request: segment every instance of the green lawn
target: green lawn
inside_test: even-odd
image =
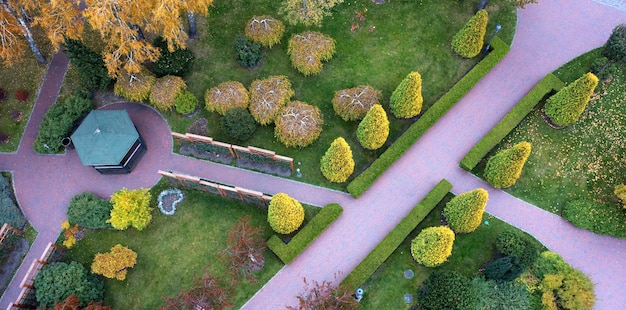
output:
[[[449,194],[438,205],[416,228],[395,251],[362,286],[365,292],[361,305],[363,310],[370,309],[409,309],[414,304],[406,304],[403,299],[404,293],[411,293],[416,301],[418,292],[422,284],[433,271],[442,269],[458,271],[471,278],[477,275],[480,268],[492,259],[495,252],[495,239],[502,232],[506,230],[517,230],[516,228],[486,213],[482,216],[484,221],[488,221],[490,225],[481,224],[477,230],[468,234],[457,235],[454,244],[452,254],[446,263],[434,268],[427,268],[415,262],[410,253],[410,244],[423,228],[441,225],[441,214],[444,206],[453,196]],[[404,278],[403,272],[408,269],[412,269],[416,275],[411,279]],[[538,246],[544,250],[546,249],[537,242]]]
[[[300,26],[295,27],[287,25],[286,33],[281,43],[269,50],[265,49],[261,67],[251,71],[236,64],[233,45],[238,35],[243,33],[245,22],[253,15],[267,14],[279,17],[276,12],[280,2],[250,0],[244,5],[240,2],[218,2],[211,8],[208,20],[201,19],[199,27],[201,38],[190,46],[196,56],[193,72],[186,78],[189,88],[203,103],[205,90],[225,81],[234,80],[249,86],[253,80],[273,75],[288,75],[296,93],[293,99],[304,101],[319,107],[324,115],[324,130],[317,141],[305,149],[287,148],[274,138],[273,126],[260,127],[250,140],[239,144],[256,146],[272,150],[281,155],[289,156],[302,163],[302,181],[345,191],[345,184],[331,184],[324,179],[319,170],[319,160],[332,141],[339,136],[343,136],[351,146],[356,164],[355,176],[375,159],[415,120],[397,120],[390,116],[391,130],[387,144],[377,151],[366,151],[359,146],[355,136],[358,122],[345,122],[335,115],[331,101],[335,91],[360,85],[368,84],[383,91],[382,103],[387,110],[390,95],[400,81],[411,71],[419,71],[423,79],[424,111],[431,105],[466,73],[480,59],[464,60],[452,54],[450,44],[453,36],[473,14],[475,3],[469,2],[424,0],[419,2],[404,2],[390,1],[379,6],[369,1],[348,1],[333,8],[333,16],[324,19],[322,27],[313,29],[329,35],[336,40],[336,53],[332,60],[324,64],[321,74],[307,78],[292,68],[286,51],[289,35],[306,30]],[[491,16],[486,37],[490,37],[496,23],[503,24],[503,29],[499,34],[508,44],[512,41],[516,20],[516,12],[511,0],[493,0],[488,7]],[[219,117],[216,113],[208,113],[203,108],[198,116],[209,119],[209,135],[219,141],[236,143],[221,132],[218,125]],[[173,112],[163,113],[173,130],[184,133],[193,119],[182,117]],[[363,12],[366,8],[365,21],[359,21],[361,27],[355,32],[351,32],[350,25],[356,22],[355,11]]]
[[[529,141],[532,146],[532,152],[517,183],[508,192],[546,210],[559,214],[566,202],[577,199],[585,199],[617,206],[619,202],[613,191],[615,185],[626,182],[626,167],[623,162],[626,155],[626,91],[624,87],[626,80],[626,71],[622,66],[620,72],[612,80],[601,83],[578,122],[572,126],[559,130],[552,129],[543,120],[540,114],[541,102],[487,157],[491,156],[494,152],[513,145],[521,141]],[[595,50],[572,61],[556,71],[555,75],[568,84],[589,70],[589,65],[599,54],[600,50]],[[474,171],[480,175],[484,165],[484,160],[482,165]]]
[[[96,252],[108,252],[112,246],[119,243],[136,251],[138,255],[136,266],[130,270],[125,281],[105,279],[105,303],[115,309],[156,309],[162,305],[162,296],[170,297],[190,287],[198,276],[203,274],[205,266],[209,265],[217,273],[222,273],[225,268],[215,256],[221,250],[225,248],[228,229],[246,214],[251,218],[253,225],[264,227],[264,237],[268,239],[272,232],[266,221],[266,212],[254,206],[210,195],[194,190],[183,190],[185,198],[173,216],[164,216],[155,207],[151,224],[143,232],[130,228],[124,231],[106,230],[87,232],[86,237],[69,250],[64,260],[77,260],[89,268]],[[234,294],[235,309],[244,303],[284,265],[271,251],[266,250],[264,268],[254,276],[260,281],[255,284],[245,283],[235,289]],[[150,190],[155,202],[159,192],[169,187],[162,181]],[[308,220],[313,217],[318,208],[305,206]]]

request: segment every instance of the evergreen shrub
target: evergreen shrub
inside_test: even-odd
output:
[[[411,72],[401,81],[392,94],[390,98],[390,108],[393,115],[400,118],[410,118],[416,116],[421,112],[423,103],[422,90],[422,82],[421,75],[417,72]]]
[[[106,68],[101,54],[94,52],[81,41],[66,38],[64,44],[65,48],[65,52],[68,56],[72,65],[77,71],[80,77],[80,83],[90,91],[99,90],[103,91],[108,89],[108,88],[111,83],[111,79]]]
[[[220,126],[223,132],[227,135],[232,138],[240,141],[244,141],[250,138],[256,129],[257,125],[254,119],[247,109],[239,107],[234,107],[236,108],[229,109],[226,113],[220,120]]]
[[[175,98],[175,108],[178,113],[183,114],[188,114],[193,113],[196,109],[198,105],[198,100],[192,92],[186,90],[181,93]]]
[[[280,234],[288,234],[298,229],[304,221],[304,209],[300,203],[300,202],[284,193],[278,193],[272,197],[268,209],[268,222],[271,228],[276,232]]]
[[[455,237],[454,232],[446,226],[439,226],[437,227],[431,227],[423,229],[411,243],[411,252],[412,256],[417,262],[426,266],[427,267],[435,267],[444,263],[451,254]]]
[[[450,270],[437,270],[430,275],[423,285],[424,294],[417,294],[420,296],[418,304],[421,310],[476,310],[477,291],[472,285],[470,280],[459,272]]]
[[[354,171],[354,167],[355,165],[350,147],[343,137],[337,137],[331,144],[321,159],[320,166],[321,171],[325,178],[331,182],[337,183],[341,183],[346,181]]]
[[[75,127],[93,108],[92,101],[87,99],[76,96],[70,96],[65,101],[52,105],[46,113],[39,127],[38,133],[33,145],[36,152],[44,154],[52,154],[60,152],[62,148],[61,142],[63,138],[70,136]]]
[[[544,113],[554,125],[562,127],[569,126],[575,123],[583,112],[599,81],[594,74],[589,72],[570,84],[566,86],[548,99],[545,104]]]
[[[79,226],[91,229],[109,229],[113,227],[107,222],[110,217],[110,213],[113,207],[109,200],[101,198],[94,194],[89,192],[84,192],[73,197],[70,201],[67,212],[68,220],[71,225],[78,224]]]
[[[482,48],[488,20],[488,15],[487,11],[483,9],[478,11],[459,32],[457,32],[453,38],[452,45],[452,49],[459,55],[465,58],[472,58],[479,54]]]
[[[380,104],[375,104],[370,110],[359,124],[356,133],[357,139],[364,148],[370,150],[376,150],[383,146],[387,140],[389,133],[389,121],[386,113]]]
[[[488,194],[486,190],[479,188],[459,195],[450,200],[446,205],[444,209],[444,215],[447,222],[452,230],[458,233],[467,233],[472,232],[478,228],[482,221],[482,218],[488,198]]]
[[[176,49],[170,52],[167,46],[167,42],[160,37],[159,37],[154,41],[153,46],[159,49],[160,53],[159,57],[152,65],[152,70],[156,75],[158,77],[162,77],[168,75],[174,75],[182,77],[186,76],[190,72],[193,65],[194,58],[195,58],[191,50],[185,49]]]
[[[247,37],[243,36],[239,36],[234,44],[234,48],[237,55],[237,63],[246,68],[251,68],[257,65],[262,59],[261,47],[259,43],[249,41]]]

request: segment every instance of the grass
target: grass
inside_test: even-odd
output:
[[[419,233],[424,228],[441,225],[440,216],[445,205],[454,195],[448,194],[410,234],[394,252],[362,286],[365,292],[361,305],[363,310],[372,309],[408,309],[415,304],[420,286],[434,270],[455,270],[471,278],[477,275],[480,268],[486,263],[493,259],[495,251],[495,239],[502,232],[506,230],[517,230],[516,228],[486,213],[482,216],[484,221],[488,221],[490,225],[481,224],[477,230],[469,234],[457,235],[454,244],[452,254],[446,263],[434,268],[428,268],[418,264],[414,261],[410,253],[410,243]],[[404,293],[411,293],[414,297],[414,304],[406,304],[403,299]],[[404,279],[403,272],[408,269],[412,269],[416,275],[411,279]],[[537,245],[544,249],[537,241]]]
[[[47,65],[40,65],[36,60],[29,48],[26,46],[21,62],[8,66],[0,60],[0,87],[4,92],[6,99],[0,103],[0,133],[4,133],[9,135],[11,140],[6,144],[0,144],[0,152],[16,152],[36,99],[40,85],[42,84]],[[43,31],[37,27],[33,27],[33,36],[39,48],[49,61],[51,57],[51,45],[44,37]],[[30,94],[28,99],[25,103],[14,98],[16,90],[26,90]],[[14,121],[10,113],[12,111],[18,111],[22,113],[22,119],[18,122]]]
[[[203,274],[205,266],[210,265],[212,270],[219,274],[224,272],[225,267],[214,255],[226,247],[227,232],[235,222],[246,214],[250,217],[253,225],[263,227],[266,240],[273,234],[266,220],[266,212],[256,207],[239,202],[210,195],[194,190],[183,190],[185,198],[173,216],[164,216],[155,208],[151,224],[144,231],[138,231],[132,228],[124,231],[104,230],[87,232],[85,237],[66,253],[64,260],[76,260],[89,268],[96,253],[108,252],[112,246],[119,243],[136,251],[138,255],[137,264],[129,272],[126,281],[105,279],[105,303],[115,309],[156,309],[162,306],[162,296],[170,297],[190,287],[198,276]],[[260,281],[255,284],[243,283],[233,291],[235,308],[239,308],[266,282],[282,267],[282,262],[269,249],[265,253],[265,267],[254,276]],[[161,190],[168,188],[166,182],[162,181],[150,190],[155,201]],[[316,213],[318,208],[305,206],[307,219],[311,219]]]
[[[626,154],[626,90],[623,86],[626,80],[626,71],[622,66],[620,71],[612,80],[601,83],[578,122],[572,126],[559,130],[552,129],[543,121],[538,108],[533,110],[489,155],[522,141],[530,142],[533,149],[519,180],[508,192],[548,211],[559,214],[568,201],[583,199],[613,205],[617,208],[619,204],[617,197],[613,194],[614,186],[625,182],[626,168],[624,161]],[[589,64],[599,55],[600,49],[580,56],[553,73],[568,84],[589,70]],[[484,166],[484,162],[473,171],[480,176]]]
[[[348,1],[335,7],[332,17],[326,18],[319,30],[335,39],[337,43],[335,57],[325,64],[321,74],[311,77],[305,77],[292,68],[286,53],[287,42],[290,35],[306,30],[300,26],[287,26],[287,32],[281,43],[269,50],[265,50],[261,67],[251,71],[243,68],[236,63],[233,45],[238,35],[243,33],[244,23],[253,15],[276,15],[279,2],[251,0],[245,5],[233,2],[215,3],[207,20],[201,20],[199,26],[201,38],[190,46],[196,56],[194,70],[186,79],[189,89],[203,102],[204,92],[209,88],[225,81],[233,80],[241,82],[247,86],[254,80],[272,75],[288,75],[296,94],[293,100],[301,100],[317,106],[323,111],[325,123],[320,139],[304,150],[285,147],[274,138],[272,126],[260,127],[250,140],[242,143],[272,150],[278,154],[293,157],[295,161],[302,162],[302,181],[345,191],[345,184],[332,184],[325,180],[319,170],[319,160],[335,137],[343,136],[351,146],[356,164],[355,175],[364,169],[386,149],[416,119],[398,120],[391,117],[390,137],[384,147],[376,151],[366,151],[359,146],[354,135],[358,122],[345,122],[335,115],[331,102],[335,91],[360,85],[369,84],[383,91],[383,104],[387,109],[390,95],[400,81],[412,70],[420,71],[423,81],[424,111],[429,107],[477,63],[479,59],[463,60],[452,54],[450,44],[452,37],[465,23],[474,11],[473,3],[452,1],[443,3],[439,1],[427,0],[419,2],[389,2],[378,6],[369,1]],[[490,34],[496,22],[503,25],[503,31],[499,33],[506,43],[510,43],[514,33],[516,18],[514,7],[510,1],[494,1],[488,6],[492,21],[488,27]],[[209,119],[209,135],[219,141],[234,143],[218,127],[219,116],[215,113],[209,113],[202,109],[199,116]],[[194,120],[177,115],[173,112],[165,112],[165,116],[173,131],[184,133],[189,125]],[[350,31],[351,24],[357,22],[354,12],[366,10],[366,21],[360,21],[360,29],[354,33]],[[371,26],[376,28],[370,33]]]

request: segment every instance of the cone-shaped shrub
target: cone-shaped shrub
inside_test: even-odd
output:
[[[258,43],[263,46],[270,48],[274,45],[280,43],[282,37],[285,31],[285,25],[279,20],[270,16],[254,16],[246,23],[245,35],[251,40]]]
[[[337,137],[331,144],[321,159],[320,167],[321,171],[325,178],[332,182],[338,183],[345,182],[352,173],[353,173],[355,165],[350,147],[343,137]]]
[[[444,215],[448,224],[452,230],[458,233],[468,233],[477,229],[481,223],[484,210],[488,199],[488,195],[487,191],[481,188],[479,188],[456,196],[447,203],[444,209]]]
[[[465,58],[471,58],[479,54],[482,48],[488,20],[488,14],[486,10],[479,10],[458,33],[457,32],[453,38],[452,45],[453,50],[459,55]]]
[[[153,86],[152,86],[149,98],[151,104],[162,111],[167,111],[172,109],[176,103],[176,97],[186,91],[187,87],[184,81],[180,76],[168,75],[157,79]]]
[[[268,209],[268,223],[275,232],[282,234],[288,234],[298,229],[304,220],[304,209],[298,201],[284,193],[278,193],[272,197]]]
[[[390,100],[390,108],[393,115],[399,118],[410,118],[418,115],[421,111],[423,102],[422,91],[422,82],[421,75],[417,72],[412,72],[407,75],[407,77],[401,81],[392,94]]]
[[[356,134],[359,142],[365,149],[375,150],[383,146],[386,141],[389,134],[389,122],[385,111],[380,104],[375,104],[370,110],[359,124]]]
[[[611,35],[605,44],[601,54],[606,57],[613,62],[617,62],[626,59],[626,24],[621,24],[615,27]]]
[[[546,101],[544,110],[545,114],[550,120],[554,124],[558,126],[568,126],[574,124],[578,119],[584,110],[598,83],[598,78],[592,73],[587,73],[575,81],[560,90]]]
[[[525,163],[527,160],[531,152],[531,144],[527,142],[520,142],[512,147],[501,151],[490,158],[486,165],[484,175],[486,180],[495,188],[507,188],[513,186],[520,176]]]
[[[249,102],[249,95],[244,85],[236,81],[222,82],[216,86],[209,89],[205,92],[205,107],[210,112],[214,111],[224,116],[228,110],[237,107],[245,109],[248,108]]]
[[[412,240],[411,245],[411,252],[412,256],[417,262],[426,266],[427,267],[434,267],[444,263],[451,254],[455,237],[454,232],[449,228],[445,226],[440,226],[436,227],[430,227],[422,230],[417,237]]]
[[[323,122],[323,118],[319,108],[300,101],[292,101],[280,111],[279,115],[275,121],[275,135],[279,141],[288,147],[304,147],[309,145],[315,141],[322,132]]]
[[[368,85],[362,85],[353,88],[340,90],[336,92],[332,101],[334,110],[344,121],[358,120],[364,117],[373,105],[379,104],[382,96],[382,92]]]
[[[123,73],[119,75],[115,84],[114,85],[114,93],[127,99],[127,100],[140,102],[148,99],[152,87],[156,81],[156,77],[150,72],[143,67],[139,72],[133,74]]]

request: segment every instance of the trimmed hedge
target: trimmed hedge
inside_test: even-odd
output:
[[[366,281],[376,270],[398,247],[415,228],[435,207],[447,194],[452,188],[452,184],[443,179],[420,201],[398,225],[367,255],[351,273],[347,275],[341,283],[341,285],[351,288],[356,288]]]
[[[267,245],[285,264],[289,263],[309,246],[317,237],[341,215],[344,209],[338,204],[329,204],[320,210],[318,214],[292,238],[290,242],[286,244],[278,237],[274,235],[267,241]]]
[[[464,169],[471,171],[500,141],[506,137],[547,94],[557,91],[564,87],[564,83],[551,73],[546,76],[516,104],[510,112],[482,139],[467,153],[460,163],[460,166]]]
[[[507,44],[498,37],[494,37],[492,43],[493,51],[472,69],[456,84],[444,95],[436,102],[401,136],[376,160],[362,173],[355,178],[347,187],[348,192],[356,198],[362,194],[398,159],[433,125],[448,111],[484,76],[507,54],[510,48]]]

